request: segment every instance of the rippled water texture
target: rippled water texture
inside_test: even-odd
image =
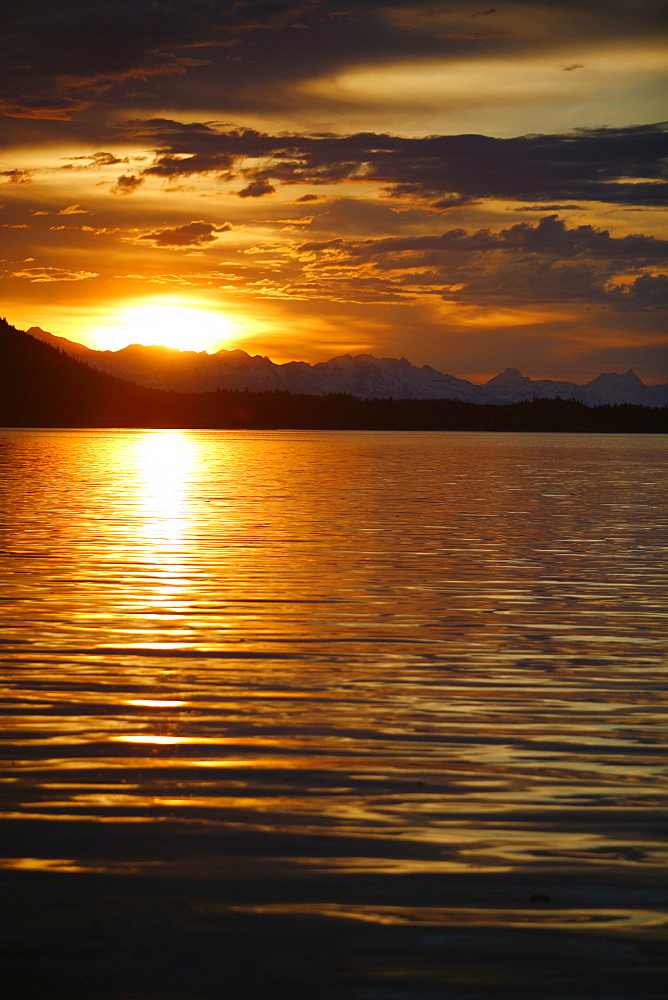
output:
[[[146,1000],[291,996],[395,1000],[518,997],[652,998],[662,996],[665,751],[660,725],[666,675],[666,440],[654,436],[415,433],[0,430],[0,661],[3,697],[1,874],[12,901],[2,942],[17,996]]]

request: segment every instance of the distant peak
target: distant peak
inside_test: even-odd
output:
[[[245,359],[250,358],[250,355],[245,351],[239,348],[229,349],[222,348],[213,355],[215,357],[227,357],[241,359]]]
[[[516,368],[506,368],[504,372],[492,378],[485,384],[488,386],[509,386],[530,383],[531,379],[525,376]]]
[[[119,355],[130,354],[162,354],[177,355],[185,353],[193,353],[191,352],[184,352],[177,348],[170,347],[165,345],[157,344],[148,345],[132,343],[114,353]]]
[[[32,326],[26,331],[28,335],[52,346],[65,350],[70,353],[87,354],[92,353],[91,349],[82,344],[60,336],[55,335],[37,326]]]
[[[588,384],[595,387],[609,387],[614,385],[630,387],[633,386],[644,386],[643,382],[632,369],[628,369],[624,374],[610,372],[601,374]]]

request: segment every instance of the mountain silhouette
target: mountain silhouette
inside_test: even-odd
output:
[[[668,406],[668,386],[646,386],[634,373],[601,375],[584,385],[563,381],[533,380],[512,367],[481,386],[440,372],[428,365],[416,367],[405,358],[377,358],[367,354],[341,356],[312,365],[300,360],[277,365],[267,357],[250,355],[242,350],[221,350],[214,354],[180,350],[159,346],[131,345],[115,352],[93,350],[32,326],[28,333],[101,370],[146,386],[189,392],[201,392],[227,388],[257,392],[278,390],[311,395],[342,393],[369,399],[446,399],[477,403],[512,403],[535,398],[575,399],[587,405],[607,403],[629,403],[648,406]]]
[[[183,392],[139,385],[96,369],[64,352],[61,347],[49,344],[0,320],[0,425],[8,427],[123,427],[360,429],[431,430],[500,430],[664,432],[668,429],[668,409],[625,404],[588,406],[573,400],[550,398],[507,404],[447,399],[364,399],[351,394],[312,395],[276,389],[259,393],[240,389],[221,389],[203,392]],[[173,361],[176,353],[165,347],[157,352]],[[334,359],[343,370],[357,359]],[[142,356],[156,357],[154,348],[139,348]],[[404,358],[394,363],[404,369],[413,367]]]

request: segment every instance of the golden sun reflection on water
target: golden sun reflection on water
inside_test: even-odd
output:
[[[192,440],[186,432],[175,430],[148,431],[136,440],[137,500],[138,511],[143,512],[145,519],[145,537],[168,540],[182,538],[183,519],[186,514],[188,487],[193,479],[195,471],[195,448]]]
[[[192,567],[196,532],[197,504],[193,496],[194,487],[202,474],[196,439],[185,430],[152,430],[117,439],[115,462],[123,482],[117,510],[122,513],[117,525],[120,546],[130,553],[131,576],[120,582],[116,595],[116,607],[110,609],[111,614],[125,622],[127,637],[141,635],[140,641],[123,642],[123,632],[116,636],[118,642],[97,644],[100,654],[134,659],[134,668],[128,664],[129,674],[145,675],[144,654],[148,657],[153,682],[146,697],[125,698],[122,702],[131,709],[146,710],[131,723],[151,728],[155,709],[159,732],[130,732],[123,735],[109,735],[112,741],[170,746],[190,742],[189,738],[178,735],[181,720],[174,712],[187,706],[188,702],[170,692],[163,695],[161,688],[172,680],[174,671],[168,655],[192,647],[188,613],[197,598],[194,592]],[[167,659],[163,670],[154,658],[159,654]]]
[[[428,924],[617,928],[647,937],[650,923],[634,925],[627,914],[658,911],[662,759],[657,734],[666,660],[660,638],[665,609],[659,559],[666,541],[659,444],[508,436],[243,433],[139,430],[14,435],[5,474],[8,553],[0,606],[7,626],[0,640],[6,767],[0,774],[7,842],[0,865],[13,875],[102,873],[197,882],[206,921],[231,912],[280,920],[318,918],[397,926]],[[163,895],[144,890],[162,919]]]
[[[183,608],[183,579],[186,569],[185,558],[188,544],[189,512],[189,488],[194,478],[196,461],[193,442],[184,431],[159,431],[149,433],[139,438],[137,444],[134,506],[136,518],[134,532],[137,543],[144,548],[146,557],[151,561],[154,573],[152,593],[148,590],[146,597],[153,603],[177,612]]]
[[[136,646],[141,646],[149,633],[150,643],[157,645],[174,637],[161,635],[161,619],[166,616],[183,623],[191,594],[188,582],[195,530],[194,507],[191,496],[193,483],[198,475],[197,445],[187,431],[157,430],[112,436],[101,442],[106,448],[104,463],[108,478],[100,481],[97,491],[94,528],[96,537],[81,542],[81,559],[91,563],[96,582],[105,584],[105,617],[126,628],[116,629],[115,638],[124,641],[126,635],[134,635]],[[110,634],[100,629],[105,645]]]
[[[164,707],[177,707],[186,705],[187,702],[180,700],[152,699],[128,699],[123,703],[131,706],[155,708]]]

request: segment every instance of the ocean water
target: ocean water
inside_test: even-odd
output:
[[[0,953],[10,998],[129,1000],[269,1000],[280,997],[375,1000],[530,1000],[655,1000],[666,992],[665,737],[668,515],[665,439],[659,436],[270,431],[0,430],[0,665],[3,721],[0,780],[0,879],[5,897]]]

